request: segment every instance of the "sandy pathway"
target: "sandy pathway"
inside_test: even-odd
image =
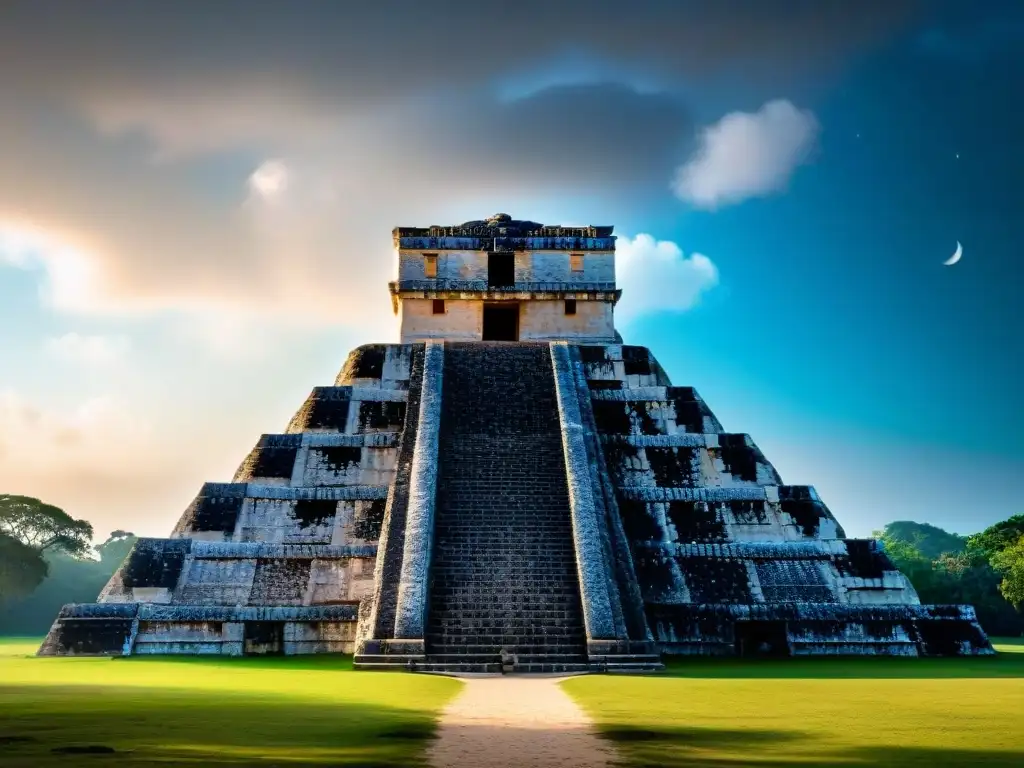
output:
[[[542,768],[606,768],[612,765],[615,755],[611,747],[597,736],[588,718],[558,685],[561,677],[488,677],[464,679],[465,688],[443,711],[437,738],[430,747],[428,757],[433,768],[516,768],[528,766]]]

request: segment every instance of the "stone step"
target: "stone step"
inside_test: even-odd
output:
[[[532,643],[557,641],[578,643],[583,642],[576,636],[583,628],[582,622],[567,621],[558,624],[552,623],[543,626],[522,624],[498,624],[490,626],[445,626],[429,625],[426,631],[428,636],[436,638],[466,638],[501,637],[508,638],[527,637]],[[564,633],[555,634],[553,630],[564,630]],[[552,630],[545,632],[538,629]]]
[[[518,664],[576,664],[585,663],[586,659],[582,653],[549,653],[527,654],[521,653],[510,647],[511,652],[515,654]],[[491,663],[495,661],[500,661],[500,653],[477,654],[455,653],[439,653],[432,651],[427,654],[427,662],[432,663]]]
[[[445,388],[442,403],[439,477],[427,626],[428,667],[440,671],[498,671],[495,655],[504,647],[521,647],[568,664],[581,664],[586,646],[561,436],[549,346],[542,344],[531,346],[446,345]]]
[[[581,620],[582,611],[578,609],[558,609],[543,605],[535,609],[525,608],[509,609],[497,609],[490,607],[480,607],[458,616],[434,619],[428,615],[428,622],[432,627],[435,623],[456,626],[465,626],[483,621],[500,622],[540,622],[552,620],[574,619]]]
[[[503,648],[512,648],[516,653],[529,655],[545,653],[555,653],[575,655],[584,655],[584,651],[578,642],[561,644],[551,643],[542,645],[528,644],[510,646],[506,645],[487,645],[448,643],[428,643],[429,654],[439,655],[454,654],[487,655],[494,655],[499,654]]]
[[[468,645],[496,645],[501,646],[524,645],[543,645],[550,641],[557,643],[571,640],[576,642],[583,643],[582,628],[570,630],[554,629],[549,629],[545,632],[531,632],[524,630],[518,630],[507,633],[500,632],[464,631],[453,630],[443,633],[427,632],[427,640],[432,643],[446,644],[459,644],[462,640]]]

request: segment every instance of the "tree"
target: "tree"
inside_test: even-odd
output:
[[[992,565],[1000,572],[1003,577],[1000,587],[1000,591],[1005,598],[1019,610],[1024,606],[1024,534],[1016,542],[1004,548],[992,557]]]
[[[76,520],[59,508],[31,497],[11,495],[0,495],[0,545],[3,549],[0,558],[0,599],[30,592],[46,577],[49,567],[44,555],[49,552],[62,552],[73,557],[79,557],[89,552],[93,529],[87,521]]]
[[[48,576],[28,596],[22,595],[0,603],[0,627],[3,633],[28,636],[45,634],[61,607],[68,603],[93,603],[102,589],[133,547],[136,539],[133,534],[123,531],[114,531],[107,540],[94,548],[99,559],[70,557],[59,551],[49,550],[43,556],[49,568]],[[0,564],[4,556],[0,553]]]
[[[0,601],[29,594],[46,577],[48,570],[47,564],[40,553],[7,534],[0,533]]]
[[[986,559],[990,559],[1004,549],[1017,543],[1024,534],[1024,514],[1014,516],[991,526],[980,533],[969,536],[967,540],[969,550],[982,554]]]
[[[72,556],[81,556],[89,551],[94,528],[87,521],[75,519],[59,508],[31,497],[8,495],[0,495],[0,531],[41,553],[54,547]]]
[[[882,535],[887,542],[899,540],[914,545],[928,560],[934,560],[945,554],[956,554],[964,551],[966,544],[965,538],[959,535],[951,533],[931,524],[908,521],[896,521],[886,525]]]
[[[974,606],[979,620],[986,631],[993,635],[1020,636],[1024,630],[1024,617],[1009,603],[1009,598],[1000,588],[1003,577],[980,550],[970,548],[957,552],[948,552],[932,559],[927,557],[916,544],[906,540],[907,536],[920,542],[921,524],[895,523],[874,535],[885,544],[886,551],[893,563],[913,584],[922,602],[926,604],[968,604]],[[942,535],[955,536],[933,526],[927,526],[934,551],[950,541]]]

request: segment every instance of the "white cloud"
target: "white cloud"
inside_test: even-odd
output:
[[[284,192],[288,188],[289,176],[289,170],[286,164],[280,160],[268,160],[258,167],[250,176],[249,181],[250,188],[253,193],[265,199],[272,199]]]
[[[706,255],[693,253],[687,258],[677,244],[671,241],[657,241],[651,235],[640,233],[631,240],[627,237],[620,237],[616,245],[616,263],[617,281],[624,294],[615,312],[619,319],[628,319],[642,314],[659,311],[685,311],[696,305],[702,294],[716,285],[719,279],[717,267]]]
[[[45,346],[46,352],[63,361],[91,365],[101,365],[113,363],[121,360],[129,349],[130,343],[127,337],[121,336],[83,335],[76,332],[70,332],[61,336],[47,339]]]
[[[751,197],[763,196],[784,189],[796,168],[807,161],[816,144],[820,125],[811,111],[799,109],[787,100],[772,100],[753,113],[732,112],[703,131],[698,151],[690,161],[677,169],[672,188],[678,197],[700,208],[713,209],[724,204],[736,203]]]

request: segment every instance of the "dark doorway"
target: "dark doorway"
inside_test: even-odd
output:
[[[735,637],[736,651],[738,656],[750,658],[785,657],[790,655],[788,639],[787,625],[785,621],[748,621],[742,620],[735,623]]]
[[[284,622],[272,622],[246,621],[244,625],[244,655],[280,655],[284,653]]]
[[[513,286],[515,282],[514,253],[489,253],[488,258],[488,287],[506,287]]]
[[[483,341],[518,341],[519,309],[518,303],[502,303],[504,304],[484,305],[483,312]]]

